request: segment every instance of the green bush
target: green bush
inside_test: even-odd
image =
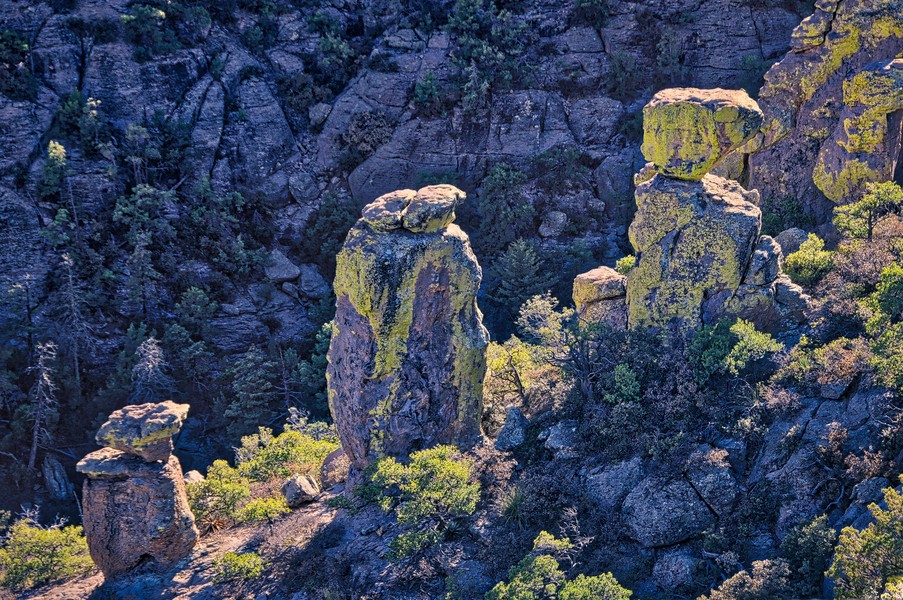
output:
[[[255,498],[251,500],[240,510],[237,520],[242,523],[257,523],[268,522],[276,519],[291,511],[285,500],[282,496],[274,497]]]
[[[600,28],[605,26],[611,14],[610,0],[577,0],[574,2],[573,19],[575,23],[596,28]]]
[[[209,468],[206,478],[202,481],[187,485],[187,493],[190,507],[199,525],[206,530],[215,530],[230,525],[239,519],[241,506],[251,495],[250,481],[224,460],[216,460]]]
[[[737,573],[722,583],[717,589],[713,590],[707,595],[701,596],[699,600],[784,600],[790,598],[792,593],[789,580],[790,572],[787,562],[781,559],[754,561],[750,570],[744,570]]]
[[[30,52],[30,45],[25,35],[10,29],[1,29],[0,34],[0,93],[12,100],[17,101],[33,100],[37,97],[38,81],[29,67],[28,57]]]
[[[87,544],[83,535],[81,526],[64,526],[60,523],[50,527],[42,527],[28,517],[17,521],[10,527],[0,548],[0,575],[3,587],[20,590],[46,584],[51,582],[86,574],[93,570],[93,564],[88,554]]]
[[[786,257],[783,268],[785,273],[789,275],[793,282],[803,286],[812,286],[816,284],[830,271],[834,264],[833,253],[824,250],[824,241],[814,234],[810,233],[806,242],[801,245],[798,251],[791,254]]]
[[[399,523],[407,530],[390,543],[394,559],[400,559],[412,556],[443,539],[451,525],[459,519],[473,513],[480,496],[480,485],[473,481],[472,462],[457,456],[458,450],[452,446],[439,446],[411,453],[409,464],[403,464],[391,457],[380,459],[373,468],[370,477],[370,494],[377,499],[383,510],[393,510]],[[397,486],[401,494],[397,498],[387,494],[388,489]]]
[[[621,258],[616,261],[615,270],[620,274],[626,276],[634,267],[636,263],[636,255],[629,255]]]
[[[246,581],[255,579],[262,574],[265,566],[262,558],[256,552],[228,552],[216,560],[214,564],[215,573],[214,578],[214,582],[221,583],[236,581]]]
[[[779,351],[783,346],[770,335],[757,331],[752,323],[739,318],[733,323],[722,321],[713,326],[707,325],[696,332],[690,341],[688,352],[696,381],[701,385],[707,383],[715,373],[727,373],[735,376],[740,374],[748,364],[762,358],[772,352]]]
[[[330,430],[323,439],[317,439],[300,431],[288,430],[277,436],[273,436],[269,428],[260,427],[257,434],[246,436],[241,439],[241,446],[235,450],[238,463],[238,471],[253,482],[267,482],[297,474],[310,474],[317,478],[324,459],[330,453],[340,447],[336,435]]]
[[[433,71],[427,71],[422,78],[415,83],[414,94],[413,101],[418,110],[427,115],[435,115],[441,112],[442,104],[442,97],[437,78]]]
[[[862,531],[847,526],[841,531],[833,562],[827,574],[835,581],[835,598],[878,598],[888,584],[903,575],[903,494],[887,487],[884,491],[884,499],[888,508],[884,509],[874,503],[868,506],[874,520]]]
[[[534,226],[535,208],[523,192],[523,187],[527,180],[527,175],[515,167],[503,162],[493,166],[483,180],[480,188],[476,207],[479,218],[479,227],[475,241],[479,249],[489,255],[495,255],[511,242],[532,232]]]
[[[828,525],[827,517],[823,515],[790,531],[781,543],[781,553],[790,566],[790,577],[797,595],[801,597],[814,597],[820,594],[825,570],[832,553],[837,535],[835,530]]]
[[[838,230],[851,237],[872,240],[875,228],[880,221],[892,215],[898,214],[903,206],[903,189],[896,183],[891,181],[882,183],[868,183],[863,197],[858,201],[835,208],[833,221]]]
[[[153,5],[137,3],[131,6],[128,14],[121,17],[125,30],[126,39],[135,46],[134,54],[137,61],[146,61],[157,55],[167,54],[179,50],[182,46],[174,32],[166,23],[167,13]]]
[[[534,551],[509,570],[507,582],[499,582],[485,596],[487,600],[527,600],[545,598],[564,600],[630,600],[632,593],[620,585],[610,572],[595,576],[578,575],[575,579],[568,579],[559,562],[553,555],[568,551],[574,546],[567,538],[559,539],[544,531],[534,540]]]

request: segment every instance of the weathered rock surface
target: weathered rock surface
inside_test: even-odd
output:
[[[475,298],[483,275],[464,232],[448,221],[463,193],[450,186],[435,186],[415,192],[402,192],[389,199],[384,197],[362,211],[364,216],[350,232],[337,259],[335,287],[337,308],[327,370],[330,406],[343,446],[353,466],[361,470],[378,455],[407,456],[412,450],[440,443],[470,444],[478,439],[487,336]],[[418,231],[397,227],[409,224]]]
[[[327,455],[321,467],[320,477],[323,489],[328,489],[345,481],[348,475],[351,462],[341,447]]]
[[[829,220],[832,207],[813,181],[813,169],[823,148],[838,145],[829,139],[836,130],[841,137],[845,121],[844,88],[870,63],[895,59],[903,49],[903,4],[898,0],[827,0],[816,3],[815,12],[795,28],[791,41],[791,51],[768,71],[758,101],[765,115],[764,134],[764,149],[750,156],[750,186],[759,189],[763,196],[778,202],[785,198],[792,199],[821,221]],[[826,176],[821,187],[843,194],[844,184],[831,183]],[[823,152],[837,155],[834,148]]]
[[[281,488],[281,492],[289,507],[296,508],[303,504],[311,502],[316,499],[320,493],[320,489],[319,485],[315,479],[309,475],[296,475],[286,480]]]
[[[641,458],[636,457],[602,469],[597,469],[588,473],[584,482],[588,498],[601,510],[608,511],[617,509],[625,497],[643,479],[643,467]]]
[[[604,322],[618,329],[624,329],[627,323],[626,286],[627,278],[608,267],[600,266],[576,277],[573,284],[573,298],[578,316],[587,323],[595,323]]]
[[[742,282],[748,261],[753,252],[761,225],[761,213],[758,207],[759,194],[744,189],[737,183],[710,174],[697,182],[681,181],[657,174],[653,179],[638,186],[636,192],[637,211],[628,235],[637,253],[637,263],[628,275],[627,295],[630,325],[678,326],[695,327],[702,323],[704,314],[712,313],[736,292]]]
[[[642,151],[646,159],[654,164],[657,171],[672,177],[694,181],[699,180],[730,153],[741,146],[757,133],[762,123],[763,115],[757,104],[742,90],[670,88],[658,92],[643,109],[644,134]]]
[[[91,557],[107,578],[114,578],[139,567],[158,569],[167,568],[187,556],[197,541],[198,533],[188,504],[180,463],[174,455],[167,460],[149,463],[138,457],[107,448],[90,454],[79,463],[78,470],[87,475],[82,492],[83,524]]]
[[[783,256],[785,257],[797,251],[800,247],[808,238],[808,233],[802,229],[794,227],[783,231],[774,238],[779,245]]]
[[[500,451],[510,451],[522,445],[526,439],[526,429],[529,423],[521,410],[516,407],[510,407],[507,412],[503,427],[499,432],[494,443],[495,448]]]
[[[109,418],[101,427],[96,436],[98,444],[140,456],[149,462],[167,459],[173,450],[172,438],[181,428],[190,408],[188,404],[177,404],[171,401],[127,406],[112,413]]]
[[[903,58],[890,61],[871,64],[843,84],[843,107],[838,125],[829,139],[821,146],[813,172],[813,182],[830,201],[837,203],[857,199],[867,183],[893,180],[900,153],[903,114]]]

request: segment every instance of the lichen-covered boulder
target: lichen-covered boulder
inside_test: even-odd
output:
[[[871,64],[843,84],[843,107],[838,125],[831,136],[821,147],[812,175],[815,184],[830,201],[838,203],[857,199],[867,183],[892,180],[900,153],[901,139],[901,120],[898,114],[903,108],[903,58]]]
[[[454,186],[443,184],[424,187],[417,191],[407,189],[395,191],[381,196],[365,207],[362,212],[362,218],[374,231],[387,232],[403,228],[412,232],[434,232],[446,228],[455,218],[455,208],[466,198],[466,194]]]
[[[627,307],[625,301],[627,278],[609,267],[600,266],[576,277],[573,284],[573,298],[578,315],[582,321],[589,323],[596,323],[605,322],[616,328],[624,328],[627,323]]]
[[[82,494],[83,525],[91,557],[108,579],[124,574],[138,567],[162,570],[171,566],[189,554],[198,539],[198,532],[187,500],[181,467],[177,458],[171,455],[166,461],[148,462],[139,457],[109,448],[104,448],[88,455],[78,463],[77,470],[86,475]]]
[[[410,194],[410,204],[402,210],[402,228],[390,230],[381,224],[373,227],[373,207],[364,208],[364,217],[352,228],[337,259],[335,290],[337,305],[327,371],[330,408],[344,448],[354,468],[361,469],[380,455],[406,456],[413,450],[441,443],[469,444],[479,439],[485,354],[488,338],[475,298],[483,275],[463,230],[445,221],[454,216],[452,205],[465,195],[450,186],[438,186],[440,190]],[[442,198],[435,209],[422,206],[437,198]]]
[[[735,182],[709,174],[698,182],[682,181],[658,175],[636,188],[637,213],[629,229],[629,238],[637,253],[636,266],[628,273],[627,296],[630,327],[643,326],[693,328],[703,323],[703,314],[715,314],[713,308],[721,305],[736,292],[741,284],[761,228],[761,212],[758,207],[759,197],[755,191],[748,191]]]
[[[775,281],[781,272],[783,257],[780,245],[771,236],[761,236],[751,259],[743,283],[758,286],[765,286]]]
[[[816,2],[814,12],[793,31],[791,51],[769,69],[757,100],[765,116],[763,148],[750,156],[750,187],[758,189],[764,198],[791,199],[822,222],[830,220],[834,203],[825,199],[813,180],[813,170],[822,146],[837,146],[830,140],[833,132],[844,127],[844,84],[874,61],[891,60],[903,53],[903,0],[821,0]]]
[[[700,179],[729,154],[752,138],[761,128],[763,116],[757,104],[742,90],[671,88],[659,91],[643,109],[643,120],[644,135],[642,149],[644,157],[653,164],[658,172],[677,178],[694,181]]]
[[[142,457],[147,461],[166,460],[173,451],[172,438],[181,428],[190,408],[188,404],[177,404],[171,401],[127,406],[112,413],[109,418],[101,427],[96,435],[98,444]]]

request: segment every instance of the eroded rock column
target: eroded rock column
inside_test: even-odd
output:
[[[107,446],[84,457],[77,465],[77,470],[87,476],[84,483],[82,503],[84,530],[92,559],[109,580],[139,567],[165,569],[188,555],[197,541],[198,531],[187,501],[180,462],[172,453],[172,438],[180,429],[189,409],[188,405],[168,402],[126,406],[113,413],[97,434],[98,443]]]
[[[337,308],[327,370],[330,409],[346,453],[355,469],[363,469],[376,457],[384,455],[405,457],[412,451],[442,443],[467,445],[479,438],[485,356],[488,336],[475,300],[483,274],[469,244],[468,236],[453,223],[456,207],[466,194],[451,185],[438,185],[415,190],[402,190],[385,195],[363,208],[362,217],[351,230],[337,259],[335,287]]]

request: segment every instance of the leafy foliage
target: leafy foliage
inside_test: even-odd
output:
[[[868,183],[865,192],[861,200],[834,208],[834,225],[844,234],[854,238],[865,238],[871,241],[875,228],[880,220],[894,214],[898,214],[903,206],[903,190],[896,182]]]
[[[795,283],[805,286],[812,286],[819,282],[833,266],[833,253],[828,251],[824,250],[824,241],[814,234],[810,233],[806,242],[801,245],[798,251],[791,254],[786,257],[783,268]]]
[[[3,587],[19,590],[38,586],[88,573],[94,568],[88,553],[87,545],[80,526],[65,526],[62,522],[58,522],[49,527],[43,527],[30,518],[26,517],[15,522],[6,533],[0,552],[0,573]]]
[[[255,579],[261,575],[265,567],[263,559],[256,552],[228,552],[216,560],[214,564],[215,573],[214,577],[214,581],[218,583],[223,583],[233,581],[246,581]]]

